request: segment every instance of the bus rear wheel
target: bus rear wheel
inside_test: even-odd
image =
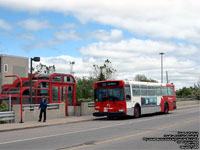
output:
[[[164,114],[168,114],[169,112],[169,108],[168,104],[165,104],[164,109]]]
[[[138,106],[135,106],[134,109],[134,116],[135,118],[139,118],[141,114],[140,115],[140,110]]]

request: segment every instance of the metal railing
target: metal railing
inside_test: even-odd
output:
[[[14,121],[15,117],[14,111],[8,111],[4,112],[0,112],[0,121],[7,121],[11,120]]]
[[[23,111],[26,110],[35,111],[33,110],[39,109],[40,104],[23,104]],[[47,104],[47,108],[48,110],[55,109],[59,109],[59,104]]]
[[[88,107],[94,107],[95,105],[95,103],[93,102],[88,102]]]
[[[195,101],[195,98],[176,98],[176,101]]]

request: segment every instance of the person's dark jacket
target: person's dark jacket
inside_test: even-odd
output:
[[[39,108],[44,109],[48,108],[47,107],[47,101],[45,99],[44,103],[42,100],[40,103],[40,104]]]

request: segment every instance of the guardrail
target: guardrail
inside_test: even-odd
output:
[[[0,112],[0,121],[5,121],[12,120],[12,122],[15,118],[15,116],[14,111],[7,111],[5,112]]]
[[[40,104],[23,104],[23,111],[26,110],[35,111],[33,110],[39,109]],[[59,104],[47,104],[47,108],[48,110],[55,109],[59,109]]]
[[[176,98],[177,101],[195,101],[195,98]]]
[[[95,105],[95,103],[93,102],[88,102],[88,107],[94,107]]]

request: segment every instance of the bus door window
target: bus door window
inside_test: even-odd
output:
[[[125,85],[125,96],[127,101],[130,100],[131,100],[131,96],[130,85]]]

